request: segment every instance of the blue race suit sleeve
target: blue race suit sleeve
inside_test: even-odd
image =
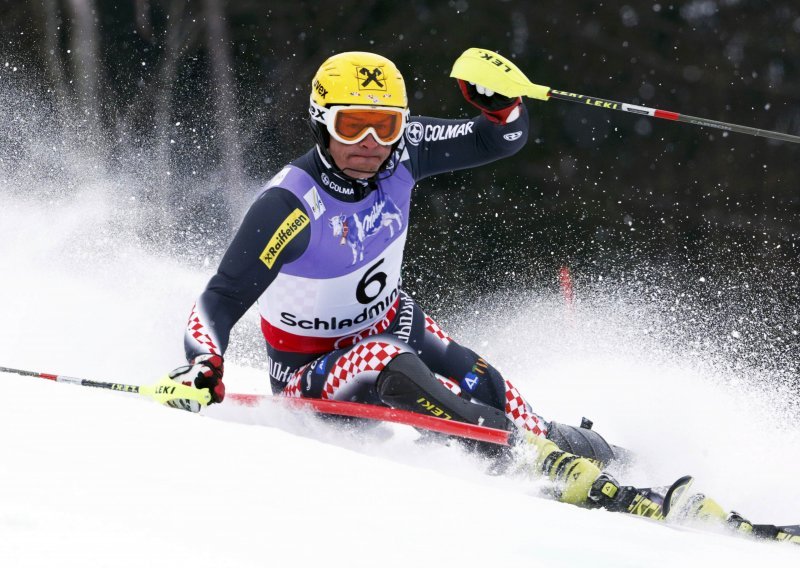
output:
[[[418,180],[440,173],[480,166],[516,153],[526,144],[529,128],[529,120],[525,105],[520,104],[520,117],[510,123],[502,125],[491,122],[483,115],[469,119],[453,120],[424,117],[412,117],[405,134],[405,147],[409,154],[413,177]]]
[[[223,257],[216,274],[212,277],[193,308],[184,336],[184,347],[189,361],[201,353],[216,353],[222,355],[227,347],[231,330],[236,323],[275,279],[283,265],[300,257],[309,245],[310,229],[307,225],[270,260],[271,267],[262,258],[270,241],[282,228],[289,217],[296,209],[305,212],[305,208],[301,201],[287,190],[273,186],[261,194],[251,206]]]

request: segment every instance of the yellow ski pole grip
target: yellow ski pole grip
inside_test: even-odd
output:
[[[515,64],[502,56],[490,50],[479,48],[469,48],[455,61],[450,76],[459,79],[484,86],[507,97],[525,96],[541,100],[548,100],[550,91],[549,87],[532,83]]]
[[[164,375],[157,383],[140,387],[139,392],[141,395],[146,396],[162,404],[165,404],[173,400],[189,400],[198,402],[202,406],[207,406],[211,401],[211,395],[208,389],[200,389],[174,381],[168,375]]]

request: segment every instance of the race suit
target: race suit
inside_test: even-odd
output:
[[[478,166],[516,153],[527,141],[528,118],[523,104],[519,118],[505,125],[495,124],[483,116],[459,120],[413,117],[381,173],[368,180],[353,180],[332,167],[316,147],[278,172],[258,194],[210,282],[192,309],[184,340],[188,360],[204,353],[224,354],[232,327],[257,300],[268,353],[271,387],[275,394],[366,402],[380,404],[374,387],[377,375],[397,354],[414,352],[446,387],[461,396],[503,410],[510,423],[543,436],[547,423],[534,413],[518,391],[481,357],[451,339],[401,288],[401,264],[407,234],[411,193],[417,180],[440,173]]]

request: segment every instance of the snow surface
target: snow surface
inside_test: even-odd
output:
[[[540,481],[486,476],[480,462],[454,448],[420,445],[413,429],[383,425],[364,435],[336,430],[311,417],[273,408],[244,409],[223,405],[198,416],[158,406],[136,397],[3,373],[1,379],[6,403],[0,413],[0,566],[315,566],[408,566],[415,565],[587,567],[800,565],[800,549],[785,544],[762,543],[569,506],[543,498]],[[556,292],[488,301],[476,325],[470,314],[453,314],[453,334],[497,364],[545,417],[575,424],[586,414],[609,440],[638,452],[641,460],[624,476],[632,484],[663,485],[688,472],[697,476],[697,487],[758,522],[800,523],[800,438],[797,406],[780,388],[758,389],[759,372],[735,367],[721,357],[692,357],[646,332],[659,322],[646,308],[607,298],[587,298],[568,316]],[[147,252],[137,235],[135,211],[100,184],[67,197],[47,199],[4,195],[0,216],[1,365],[117,382],[150,383],[182,361],[181,334],[189,310],[212,268],[189,269],[164,253]],[[229,392],[267,392],[265,371],[241,356],[228,361],[226,380]],[[258,344],[251,313],[233,342]]]

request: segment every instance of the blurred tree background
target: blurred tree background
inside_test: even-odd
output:
[[[219,255],[257,186],[311,145],[306,122],[310,77],[326,57],[341,50],[372,50],[391,58],[405,75],[413,114],[453,117],[474,115],[448,75],[453,61],[469,46],[487,47],[512,58],[533,81],[559,89],[800,135],[800,5],[794,0],[693,0],[652,2],[434,0],[329,2],[233,0],[2,0],[0,77],[5,91],[22,92],[52,120],[52,135],[61,147],[89,146],[105,156],[110,169],[140,159],[136,199],[162,204],[148,228],[167,239],[195,241],[202,254]],[[763,342],[781,349],[796,341],[798,322],[797,252],[800,227],[800,171],[796,164],[800,146],[563,103],[528,101],[532,131],[528,146],[512,159],[467,172],[444,175],[420,183],[412,215],[405,284],[419,295],[456,302],[479,290],[555,287],[557,268],[566,263],[585,287],[613,279],[674,307],[682,295],[693,295],[713,313],[715,304],[738,322],[758,322]],[[6,128],[0,139],[0,165],[7,176],[27,163],[24,129]],[[5,96],[2,112],[33,129],[24,106]],[[681,281],[680,287],[663,286],[664,279]]]

